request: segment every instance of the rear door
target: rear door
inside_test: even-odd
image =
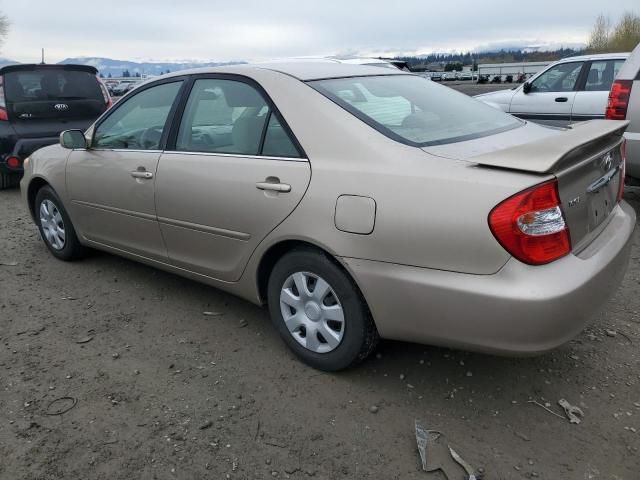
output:
[[[572,111],[572,122],[604,118],[610,89],[614,79],[625,61],[625,59],[622,58],[618,59],[594,60],[586,63],[585,72],[580,81],[578,90],[576,94]]]
[[[510,112],[518,117],[539,123],[557,126],[565,126],[570,123],[572,108],[576,93],[577,82],[585,62],[568,62],[554,65],[530,82],[531,89],[528,93],[524,93],[524,88],[519,88],[511,100]]]
[[[158,219],[171,263],[179,267],[225,281],[238,281],[250,256],[261,240],[293,211],[304,195],[311,175],[309,162],[284,121],[268,97],[257,84],[236,76],[203,76],[195,80],[180,120],[171,136],[167,150],[160,157],[156,187],[156,199]]]
[[[59,65],[61,66],[34,66],[30,68],[18,68],[7,71],[4,76],[4,84],[8,115],[17,134],[21,137],[31,138],[36,137],[55,137],[63,130],[75,128],[85,129],[100,115],[106,110],[110,102],[107,92],[101,85],[93,69],[85,69],[81,67]]]
[[[67,183],[74,220],[86,238],[95,242],[149,258],[166,262],[167,256],[156,217],[155,197],[156,172],[163,141],[183,83],[181,79],[169,79],[162,83],[149,86],[118,103],[106,118],[96,126],[90,149],[72,151],[67,162]]]

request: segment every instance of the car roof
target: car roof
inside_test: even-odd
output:
[[[585,55],[568,57],[561,59],[555,63],[571,62],[576,61],[595,60],[616,59],[625,59],[631,54],[628,52],[623,52],[619,53],[597,53]]]
[[[374,66],[338,63],[329,59],[325,61],[293,61],[253,64],[230,65],[215,67],[208,67],[179,71],[157,78],[165,78],[172,76],[190,75],[212,73],[223,73],[243,75],[251,77],[251,73],[260,70],[269,70],[279,72],[303,81],[307,81],[334,78],[365,76],[398,75],[407,75],[408,73],[400,70],[384,69]]]

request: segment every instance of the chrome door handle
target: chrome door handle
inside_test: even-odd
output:
[[[284,193],[287,193],[291,191],[291,186],[288,184],[281,183],[261,182],[256,183],[256,188],[260,190],[272,191]]]
[[[152,172],[144,171],[134,171],[130,172],[132,177],[136,178],[145,179],[149,179],[153,178],[153,174]]]

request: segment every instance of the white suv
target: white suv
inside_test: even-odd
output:
[[[579,121],[605,118],[608,96],[614,79],[629,55],[628,53],[618,53],[616,54],[597,54],[565,58],[552,64],[523,84],[510,90],[503,90],[479,95],[474,98],[521,118],[557,126],[564,126]]]
[[[609,101],[606,112],[606,118],[614,120],[628,120],[630,123],[624,135],[627,141],[626,147],[627,181],[630,185],[640,186],[640,43],[634,50],[618,74],[612,86],[609,96]]]

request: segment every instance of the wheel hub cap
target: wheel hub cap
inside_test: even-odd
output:
[[[314,302],[309,302],[305,307],[305,313],[307,317],[311,320],[315,322],[319,320],[321,316],[321,309],[319,305],[318,307],[318,304]]]
[[[288,277],[285,281],[281,290],[280,303],[281,312],[287,328],[292,336],[299,344],[316,353],[327,353],[338,347],[344,337],[345,322],[343,309],[335,292],[327,282],[316,274],[305,272],[297,272]]]
[[[46,242],[55,250],[61,250],[64,248],[66,241],[66,237],[65,226],[62,217],[58,208],[51,200],[46,199],[41,202],[39,211],[40,223]]]

